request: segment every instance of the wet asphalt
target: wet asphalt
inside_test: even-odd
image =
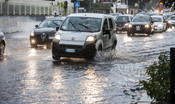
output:
[[[98,103],[107,104],[131,104],[139,102],[139,100],[146,92],[143,88],[139,83],[139,80],[147,79],[147,76],[145,75],[146,67],[156,61],[159,54],[163,52],[168,52],[171,47],[175,47],[175,36],[174,31],[169,31],[161,33],[156,33],[150,36],[139,35],[128,37],[126,33],[116,34],[118,41],[117,47],[115,52],[106,52],[101,56],[97,56],[92,60],[88,60],[81,58],[62,58],[61,61],[54,61],[51,56],[51,49],[47,49],[46,46],[39,46],[36,48],[30,48],[29,37],[30,32],[22,32],[7,34],[5,35],[7,43],[6,48],[5,56],[0,58],[0,104],[26,104],[30,103],[41,104],[61,104],[59,103],[68,104],[94,104]]]

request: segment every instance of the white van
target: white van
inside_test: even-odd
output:
[[[73,57],[88,58],[92,58],[96,55],[97,51],[102,51],[107,49],[111,49],[111,50],[116,48],[117,40],[116,34],[115,31],[115,22],[113,18],[109,15],[102,14],[84,13],[80,13],[76,14],[72,14],[67,17],[64,21],[59,29],[55,35],[55,39],[53,39],[52,50],[52,55],[53,59],[58,60],[61,58],[59,57]]]

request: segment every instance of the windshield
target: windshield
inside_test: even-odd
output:
[[[175,20],[175,16],[173,16],[169,19],[174,20]]]
[[[55,28],[60,26],[62,22],[62,20],[46,20],[42,22],[39,26],[39,28],[46,28],[44,27],[49,28],[50,27],[51,28]]]
[[[157,22],[163,22],[163,19],[160,17],[152,17],[152,21]]]
[[[61,30],[68,31],[74,31],[89,32],[96,32],[100,31],[101,25],[101,19],[99,18],[81,17],[70,17],[66,18],[66,19],[62,25]]]
[[[147,16],[137,16],[133,18],[132,22],[149,22],[150,20],[151,19]]]
[[[119,16],[116,21],[117,22],[128,22],[129,21],[129,17],[127,16]]]

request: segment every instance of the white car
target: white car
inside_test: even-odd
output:
[[[152,18],[153,23],[154,21],[154,32],[162,32],[166,30],[166,26],[167,26],[165,19],[164,20],[163,16],[151,16]]]
[[[112,16],[107,15],[103,14],[82,13],[81,13],[77,13],[79,14],[72,14],[67,17],[62,24],[55,36],[55,39],[53,39],[52,51],[52,55],[53,59],[58,60],[60,60],[60,57],[71,57],[88,58],[92,58],[96,55],[97,51],[101,52],[107,49],[110,49],[115,50],[117,42],[117,39],[115,31],[115,22]]]
[[[175,25],[175,15],[172,15],[168,20],[168,27],[174,29]]]

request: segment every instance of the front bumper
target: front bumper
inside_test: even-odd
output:
[[[93,57],[95,56],[97,51],[95,47],[95,42],[91,43],[85,43],[83,46],[79,45],[63,45],[58,43],[60,42],[54,42],[53,40],[52,49],[52,55],[56,57],[75,57],[84,58]],[[72,52],[66,52],[66,49],[71,49],[75,51]]]
[[[163,31],[163,27],[157,27],[159,26],[155,27],[154,28],[154,32],[159,32]]]
[[[43,39],[40,35],[36,35],[34,36],[30,36],[30,40],[31,44],[41,44],[42,45],[47,43],[51,43],[54,37],[52,36],[48,36],[48,35],[44,38]],[[32,42],[33,40],[34,42],[35,43]]]
[[[127,31],[127,28],[125,27],[116,27],[116,31]]]
[[[143,26],[140,27],[140,29],[136,29],[136,26],[131,27],[133,28],[129,28],[127,29],[129,33],[150,33],[152,31],[151,28],[152,27],[146,28]]]

